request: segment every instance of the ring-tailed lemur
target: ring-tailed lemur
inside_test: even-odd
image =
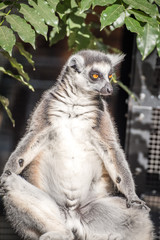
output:
[[[102,96],[112,94],[112,87],[110,82],[115,66],[123,59],[123,55],[107,55],[97,51],[85,50],[72,55],[64,66],[55,86],[44,93],[31,118],[25,135],[21,140],[7,162],[1,177],[1,190],[7,216],[12,225],[19,234],[26,239],[41,240],[70,240],[74,239],[91,240],[152,240],[152,224],[148,215],[148,209],[144,202],[137,197],[133,179],[123,152],[119,143],[113,122],[110,116],[107,105]],[[114,184],[124,197],[114,196]]]

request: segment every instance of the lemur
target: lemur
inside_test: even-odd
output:
[[[104,97],[112,94],[113,89],[110,81],[115,68],[123,59],[124,55],[107,54],[93,50],[82,50],[69,58],[62,70],[55,85],[45,92],[35,109],[29,121],[26,133],[6,163],[1,179],[1,192],[8,220],[21,237],[28,240],[71,240],[75,239],[88,240],[153,240],[153,228],[146,204],[136,196],[134,181],[123,151],[120,145],[118,137]],[[115,195],[115,186],[123,195]]]

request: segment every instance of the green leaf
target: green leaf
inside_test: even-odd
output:
[[[64,20],[65,21],[66,21],[66,17],[68,16],[65,16],[73,12],[72,8],[71,10],[71,5],[70,1],[66,0],[62,2],[60,0],[59,3],[58,2],[57,6],[56,10],[60,18]]]
[[[117,28],[118,28],[124,25],[125,17],[126,17],[126,13],[124,12],[122,12],[120,16],[116,19],[116,22],[115,20],[111,26],[110,27],[111,32],[112,31],[116,29]]]
[[[75,31],[73,32],[71,32],[68,38],[68,45],[69,49],[73,49],[71,50],[75,49],[76,45],[75,41],[76,41],[77,32]]]
[[[79,29],[77,33],[78,33],[78,35],[76,41],[76,42],[79,46],[78,50],[82,49],[86,49],[88,46],[90,42],[90,35],[91,37],[90,31],[85,27],[81,27],[83,28]]]
[[[37,0],[37,5],[33,0],[29,0],[29,4],[35,8],[39,14],[47,24],[54,27],[58,29],[58,19],[55,15],[55,12],[53,8],[49,5],[48,4],[46,1],[42,0]]]
[[[34,67],[34,61],[32,59],[32,55],[24,49],[24,47],[22,43],[18,42],[16,44],[17,48],[18,46],[19,51],[21,54],[22,55],[26,58],[29,63]]]
[[[32,84],[31,86],[28,82],[24,81],[23,77],[22,76],[13,74],[11,71],[7,70],[6,70],[2,67],[0,67],[0,71],[9,76],[21,82],[22,84],[27,86],[30,90],[34,91],[34,87],[33,89]]]
[[[84,22],[86,15],[85,13],[76,12],[72,12],[74,13],[71,13],[67,21],[66,22],[69,27],[69,29],[77,28],[81,28],[82,26],[83,24],[84,26]]]
[[[154,28],[147,23],[144,28],[143,34],[142,36],[138,35],[137,36],[137,46],[140,52],[141,52],[142,58],[143,60],[153,51],[156,46],[157,39],[158,37],[158,33],[157,29]]]
[[[58,33],[54,27],[50,33],[49,42],[50,40],[50,45],[51,47],[54,43],[55,44],[64,38],[66,34],[66,30],[65,25],[63,25],[59,28],[59,32]]]
[[[21,5],[20,9],[20,13],[22,13],[23,14],[25,19],[32,25],[37,33],[43,35],[47,41],[47,36],[48,28],[46,24],[45,25],[44,20],[42,16],[38,14],[37,10],[25,4],[21,4],[20,7]]]
[[[16,40],[15,35],[14,35],[12,30],[5,26],[0,26],[0,46],[11,55],[12,53],[12,49],[15,44]]]
[[[143,29],[139,22],[136,20],[130,17],[126,17],[128,18],[125,18],[125,23],[128,30],[132,32],[136,33],[140,35],[142,35],[143,31]]]
[[[123,0],[124,2],[133,8],[142,10],[143,12],[147,13],[152,16],[156,15],[157,10],[156,9],[156,5],[150,3],[146,0]]]
[[[77,6],[76,0],[71,0],[71,9],[78,7]]]
[[[134,15],[138,21],[150,23],[149,24],[154,27],[157,26],[157,22],[156,19],[149,16],[143,12],[142,11],[134,10],[127,10],[130,14],[134,14]]]
[[[12,114],[8,107],[9,105],[9,100],[3,96],[1,94],[0,96],[0,102],[4,108],[13,125],[14,128],[15,126],[15,122],[12,116]]]
[[[157,49],[159,57],[160,57],[160,28],[159,26],[158,31],[157,44]]]
[[[6,14],[2,12],[0,12],[0,16],[5,16]]]
[[[158,55],[160,58],[160,41],[158,41],[157,44],[157,49]]]
[[[105,27],[111,24],[119,17],[120,17],[121,13],[125,10],[123,5],[115,4],[114,5],[107,7],[101,14],[100,20],[101,22],[101,30]]]
[[[91,46],[92,50],[93,48],[96,49],[97,49],[103,52],[109,52],[111,51],[118,54],[121,53],[122,53],[119,49],[115,48],[112,47],[103,43],[103,39],[102,38],[98,38],[98,39],[94,37],[90,40],[94,41],[90,44],[92,44]]]
[[[2,10],[8,7],[8,4],[4,2],[1,2],[0,5],[0,10]]]
[[[12,29],[17,32],[20,38],[25,42],[26,42],[30,43],[33,47],[34,49],[35,47],[35,33],[34,31],[28,23],[22,18],[16,15],[12,14],[7,16],[6,15],[6,19],[10,24]]]
[[[2,52],[2,53],[9,61],[12,66],[12,67],[16,69],[20,75],[28,81],[29,81],[29,77],[27,73],[24,71],[23,66],[19,63],[18,63],[16,59],[10,56],[9,55],[7,52]]]
[[[54,9],[55,12],[58,2],[59,4],[59,0],[53,0],[55,1],[51,0],[47,0],[48,4]]]
[[[155,0],[156,4],[160,6],[160,0]]]
[[[115,2],[117,1],[115,0],[93,0],[92,3],[93,7],[98,6],[96,5],[101,6],[106,6],[114,3]]]
[[[91,34],[90,32],[86,26],[82,26],[81,28],[73,29],[75,30],[71,32],[68,38],[68,42],[69,48],[75,50],[73,51],[77,51],[79,50],[88,48],[88,47],[90,43],[91,38]]]
[[[92,1],[93,0],[89,0],[85,1],[87,0],[82,0],[81,3],[81,12],[83,12],[87,10],[91,7]]]

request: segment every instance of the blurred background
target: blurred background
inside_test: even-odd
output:
[[[106,100],[111,105],[110,109],[114,117],[119,134],[122,147],[124,149],[134,177],[138,195],[143,198],[151,209],[151,217],[155,226],[156,240],[160,240],[160,59],[155,51],[142,62],[140,54],[136,47],[134,35],[124,28],[120,28],[115,30],[104,42],[114,48],[117,48],[126,54],[125,60],[122,64],[118,73],[120,80],[132,90],[138,98],[138,102],[129,97],[125,91],[118,87],[115,90],[113,96]],[[24,68],[29,74],[31,79],[30,82],[35,89],[34,93],[17,81],[1,73],[0,79],[0,93],[8,98],[10,102],[10,106],[15,122],[14,129],[5,111],[0,107],[0,175],[10,154],[15,148],[18,141],[24,134],[28,118],[34,108],[36,103],[40,98],[43,92],[55,83],[56,79],[60,72],[61,68],[71,53],[68,51],[67,40],[65,39],[50,47],[42,37],[38,37],[36,43],[37,49],[33,51],[27,44],[27,49],[33,54],[33,58],[35,62],[35,72],[32,68],[15,50],[13,54],[22,64]],[[19,240],[18,236],[14,233],[5,219],[3,206],[1,200],[0,211],[0,239],[5,240]],[[8,62],[1,58],[0,59],[1,64],[9,69]]]

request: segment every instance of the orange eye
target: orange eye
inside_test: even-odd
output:
[[[98,74],[94,74],[91,76],[95,79],[96,79],[100,76]]]
[[[110,80],[112,78],[112,74],[111,73],[108,77]]]

